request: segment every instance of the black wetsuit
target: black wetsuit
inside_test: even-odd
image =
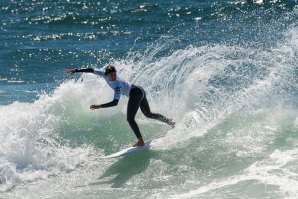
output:
[[[151,112],[149,104],[146,97],[146,94],[143,88],[138,86],[132,85],[129,95],[129,99],[127,109],[127,120],[135,134],[137,138],[141,138],[142,137],[138,126],[135,120],[135,116],[139,108],[139,106],[142,112],[146,117],[158,120],[166,123],[169,124],[171,123],[171,120],[160,114]]]

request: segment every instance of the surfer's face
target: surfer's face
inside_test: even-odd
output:
[[[116,79],[116,72],[112,72],[114,73],[109,73],[108,76],[109,81],[115,81]]]

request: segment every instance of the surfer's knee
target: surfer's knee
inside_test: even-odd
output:
[[[144,111],[143,113],[145,117],[149,118],[153,118],[153,116],[152,112],[150,112]]]
[[[146,112],[144,113],[143,113],[145,117],[150,118],[151,116],[151,114]]]

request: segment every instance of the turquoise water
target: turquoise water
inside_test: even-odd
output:
[[[180,1],[89,1],[69,0],[38,1],[30,0],[14,1],[5,0],[0,2],[0,122],[0,198],[177,198],[298,198],[298,118],[297,59],[298,32],[297,21],[298,8],[296,0],[280,1]],[[135,84],[140,85],[146,90],[151,109],[174,119],[178,125],[174,128],[146,118],[139,112],[136,118],[145,140],[166,132],[166,137],[154,140],[152,150],[117,159],[100,159],[105,156],[133,144],[136,140],[126,120],[127,98],[123,97],[117,107],[93,111],[88,108],[91,104],[108,102],[113,98],[113,92],[103,80],[91,74],[68,75],[63,71],[68,68],[101,67],[108,63],[115,65],[121,77]]]

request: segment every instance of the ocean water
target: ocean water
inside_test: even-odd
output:
[[[234,0],[170,1],[150,0],[146,1],[126,0],[119,1],[79,0],[0,0],[0,7],[0,159],[0,198],[60,199],[121,198],[196,198],[211,199],[266,198],[271,199],[298,198],[298,0]],[[91,74],[65,74],[65,68],[102,67],[109,63],[115,65],[121,77],[145,88],[152,111],[161,113],[175,120],[177,124],[174,128],[146,118],[139,112],[136,119],[146,140],[166,132],[166,137],[155,140],[151,150],[116,159],[100,159],[105,156],[133,144],[136,140],[126,120],[127,98],[122,97],[117,107],[92,111],[88,106],[110,101],[114,93],[103,80]]]

